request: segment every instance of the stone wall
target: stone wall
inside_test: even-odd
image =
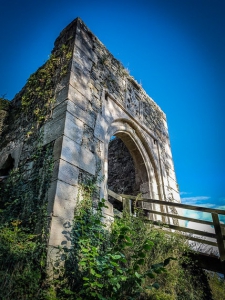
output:
[[[107,199],[108,177],[108,148],[111,136],[116,136],[121,139],[128,149],[133,159],[135,171],[135,186],[133,193],[137,188],[144,196],[158,199],[180,201],[173,164],[165,114],[134,79],[86,26],[78,17],[61,32],[56,42],[50,58],[37,72],[31,75],[22,91],[14,97],[7,121],[7,125],[3,129],[0,142],[0,170],[11,156],[14,161],[14,168],[18,168],[25,179],[24,186],[36,171],[35,162],[35,154],[37,150],[44,153],[46,148],[53,157],[54,167],[50,187],[48,191],[48,213],[51,220],[49,243],[52,252],[59,245],[70,245],[68,233],[72,225],[73,217],[81,182],[103,178],[98,184],[98,191],[96,195],[96,200],[102,197]],[[113,218],[113,207],[108,203],[109,208],[104,211],[106,218]],[[126,165],[125,169],[130,170]],[[159,206],[154,206],[161,210]]]
[[[74,41],[75,25],[69,27],[66,33],[56,40],[55,45],[50,58],[38,71],[31,75],[23,89],[17,94],[10,104],[9,115],[2,129],[0,140],[0,168],[5,162],[10,154],[15,161],[14,168],[23,167],[25,173],[28,167],[29,171],[32,163],[32,154],[37,147],[38,142],[43,139],[43,125],[51,119],[53,120],[57,118],[56,114],[53,114],[54,103],[61,97],[62,91],[65,86],[65,79],[71,66],[72,52]]]
[[[135,169],[133,160],[127,148],[123,142],[118,138],[114,138],[116,139],[111,140],[109,144],[108,161],[108,188],[115,192],[115,193],[122,194],[134,195],[138,192],[138,188],[135,184]]]
[[[11,101],[9,101],[5,99],[0,97],[0,137],[2,134],[4,129],[5,130],[7,127],[7,120],[9,115],[10,105],[11,107],[10,102]]]

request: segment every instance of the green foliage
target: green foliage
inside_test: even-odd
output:
[[[224,279],[221,278],[218,274],[211,272],[209,272],[208,275],[208,279],[212,294],[214,300],[222,300],[224,299],[225,291],[225,283]]]
[[[13,299],[66,300],[97,300],[125,300],[195,300],[212,299],[202,280],[204,273],[199,271],[190,259],[184,258],[183,254],[188,251],[188,246],[179,234],[170,233],[157,229],[145,219],[142,210],[135,209],[136,216],[130,216],[124,213],[122,218],[115,218],[114,222],[107,222],[102,212],[107,208],[104,198],[97,203],[93,202],[93,195],[99,192],[96,186],[97,176],[90,179],[81,185],[78,204],[75,211],[74,223],[70,234],[71,248],[59,248],[60,261],[55,270],[55,278],[51,283],[46,276],[46,254],[47,236],[46,193],[49,187],[53,164],[52,159],[52,145],[42,148],[41,143],[32,157],[34,161],[33,171],[28,178],[24,176],[20,169],[11,173],[1,194],[0,233],[0,299],[6,300]],[[218,277],[209,273],[208,278],[214,300],[223,299],[225,290],[224,282]],[[62,265],[62,256],[65,265]]]
[[[12,228],[2,226],[0,234],[0,267],[0,295],[1,299],[22,299],[22,295],[28,299],[35,295],[39,291],[41,278],[43,270],[41,264],[44,255],[43,248],[37,241],[36,235],[25,233],[20,227],[20,221],[16,220],[11,224]]]
[[[45,290],[41,287],[44,283],[46,264],[47,223],[47,214],[46,210],[47,200],[47,192],[51,177],[53,164],[52,159],[52,145],[43,148],[40,144],[33,156],[33,172],[27,175],[20,169],[13,170],[4,185],[0,191],[1,195],[0,202],[1,209],[0,216],[0,299],[6,300],[17,299],[42,299]]]
[[[23,172],[20,168],[12,170],[10,175],[7,179],[1,191],[0,206],[2,208],[1,215],[1,224],[8,225],[15,220],[21,221],[21,226],[30,232],[39,232],[43,226],[43,220],[46,216],[47,194],[53,167],[52,154],[52,144],[47,147],[42,147],[40,143],[31,159],[33,164],[32,173],[27,172]]]
[[[82,199],[76,210],[73,229],[70,237],[72,244],[70,249],[66,248],[59,250],[60,255],[65,257],[65,265],[61,268],[56,269],[57,279],[54,283],[56,299],[94,299],[127,299],[184,300],[196,300],[211,299],[204,283],[202,281],[201,272],[191,267],[193,262],[182,255],[189,249],[184,239],[178,234],[168,234],[161,230],[154,228],[152,224],[146,221],[141,210],[136,210],[136,217],[125,215],[121,218],[116,218],[113,223],[107,224],[101,210],[106,208],[104,198],[97,205],[93,205],[92,195],[95,191],[95,185],[92,181],[89,186],[83,185]]]
[[[0,110],[6,110],[7,111],[10,105],[10,101],[5,99],[6,98],[0,97]]]
[[[150,258],[149,254],[153,250],[154,244],[151,240],[151,226],[146,224],[141,216],[138,218],[125,215],[122,219],[116,219],[113,224],[107,224],[101,211],[106,207],[104,198],[94,208],[91,196],[94,191],[94,185],[89,186],[83,186],[83,201],[79,203],[75,215],[74,224],[71,234],[72,245],[70,249],[66,248],[61,250],[66,257],[65,266],[61,269],[55,269],[58,275],[57,282],[57,293],[59,299],[140,299],[146,295],[146,291],[159,289],[159,285],[156,280],[159,275],[166,272],[166,267],[174,257],[167,257],[161,261],[153,262]]]
[[[66,41],[67,45],[62,45],[61,49],[56,49],[45,64],[35,73],[31,75],[25,87],[18,96],[21,101],[21,107],[12,106],[11,116],[12,120],[19,114],[24,123],[29,125],[26,140],[26,145],[28,145],[29,152],[23,164],[17,169],[13,169],[9,177],[0,185],[0,299],[6,300],[17,299],[54,299],[52,290],[45,286],[46,280],[46,262],[48,234],[47,197],[47,193],[51,180],[53,165],[52,154],[53,144],[43,147],[41,134],[39,128],[50,116],[55,93],[56,84],[67,74],[72,55],[72,41]],[[0,109],[7,110],[10,104],[7,100],[0,98]]]
[[[28,119],[31,117],[37,121],[37,125],[42,124],[48,118],[52,108],[52,104],[54,103],[55,83],[56,81],[58,82],[67,74],[69,65],[72,57],[72,52],[69,45],[62,45],[61,49],[55,53],[51,54],[49,59],[44,66],[39,69],[36,73],[32,74],[28,80],[23,92],[21,101],[22,105],[22,109]],[[33,132],[31,129],[29,133],[30,136]]]

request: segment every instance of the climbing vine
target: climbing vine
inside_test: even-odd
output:
[[[43,299],[45,291],[44,287],[46,274],[46,262],[49,220],[47,213],[47,193],[51,181],[53,165],[53,143],[43,146],[43,133],[40,128],[51,116],[57,86],[68,72],[72,56],[73,40],[69,37],[62,46],[57,46],[53,51],[48,61],[35,73],[31,75],[22,91],[17,95],[12,103],[2,98],[0,100],[0,110],[8,110],[10,105],[9,117],[9,121],[4,129],[4,137],[3,144],[7,143],[8,134],[7,127],[13,128],[15,122],[20,131],[17,133],[25,135],[23,150],[18,168],[13,169],[7,179],[0,183],[0,299]],[[26,153],[26,157],[22,157]]]
[[[19,168],[12,171],[0,191],[1,196],[0,201],[0,295],[0,299],[8,300],[9,299],[35,299],[41,296],[43,292],[41,286],[45,277],[46,253],[48,234],[47,197],[47,193],[51,179],[53,166],[52,155],[52,143],[44,148],[40,143],[33,155],[33,172],[26,174]]]
[[[4,98],[5,97],[0,97],[0,110],[6,110],[7,111],[9,109],[10,105],[10,101]]]
[[[54,101],[55,91],[55,83],[60,81],[62,77],[66,75],[71,61],[72,55],[72,51],[70,46],[63,44],[58,52],[51,54],[49,59],[42,68],[39,69],[36,73],[32,74],[28,80],[26,85],[21,99],[22,106],[22,110],[27,117],[36,119],[37,125],[41,124],[46,121],[49,116],[51,112]],[[32,113],[28,117],[28,113]]]
[[[104,199],[98,202],[97,207],[93,204],[92,197],[96,190],[96,186],[92,181],[89,185],[81,185],[81,196],[83,200],[79,202],[75,211],[74,225],[70,235],[72,244],[70,249],[64,248],[59,251],[60,257],[64,256],[65,260],[65,264],[61,270],[56,268],[57,277],[55,295],[59,299],[99,299],[103,300],[130,299],[137,299],[146,294],[146,290],[158,289],[159,285],[156,280],[157,276],[166,271],[166,267],[174,257],[167,257],[161,262],[154,263],[149,260],[149,254],[154,246],[154,242],[151,239],[149,233],[142,218],[134,218],[125,214],[122,219],[116,219],[113,224],[107,224],[102,212],[107,207]]]

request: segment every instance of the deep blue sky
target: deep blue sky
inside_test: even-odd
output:
[[[167,116],[173,156],[178,183],[184,203],[207,205],[207,206],[225,208],[225,160],[224,156],[225,142],[225,26],[225,0],[179,0],[131,1],[121,0],[107,1],[37,0],[0,0],[0,95],[6,94],[6,98],[11,99],[22,88],[29,76],[33,72],[46,61],[53,47],[54,41],[62,29],[74,19],[79,16],[91,30],[105,45],[114,56],[119,59],[146,91],[164,111]]]

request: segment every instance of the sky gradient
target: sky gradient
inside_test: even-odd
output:
[[[225,209],[225,160],[224,156],[225,142],[225,54],[225,0],[186,0],[110,1],[34,0],[6,1],[0,0],[0,95],[10,99],[23,87],[30,75],[47,60],[52,49],[54,41],[62,29],[78,16],[103,43],[108,49],[130,72],[167,115],[168,124],[175,169],[183,203],[194,204]]]

